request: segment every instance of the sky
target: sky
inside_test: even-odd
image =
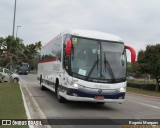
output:
[[[147,45],[151,45],[160,43],[160,0],[17,0],[16,22],[16,26],[21,26],[18,30],[18,36],[23,40],[24,44],[28,44],[33,43],[39,41],[44,45],[50,40],[57,35],[63,31],[70,28],[79,29],[87,29],[105,32],[116,35],[122,38],[125,44],[134,47],[137,53],[140,49],[144,50]],[[5,37],[12,34],[13,24],[13,16],[14,4],[15,0],[0,0],[0,36]],[[15,26],[15,36],[17,30]]]

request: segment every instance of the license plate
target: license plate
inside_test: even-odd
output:
[[[95,99],[98,100],[104,100],[104,96],[95,96]]]

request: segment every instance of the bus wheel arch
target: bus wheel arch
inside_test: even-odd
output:
[[[60,86],[59,84],[59,80],[60,79],[56,78],[55,88],[55,92],[57,96],[57,98],[60,103],[63,103],[67,100],[59,94],[59,90]]]

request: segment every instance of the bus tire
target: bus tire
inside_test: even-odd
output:
[[[45,90],[46,89],[42,84],[42,74],[40,77],[40,86],[41,90]]]
[[[46,88],[41,84],[40,87],[42,91],[43,89],[43,92]]]
[[[58,102],[63,103],[65,103],[66,99],[64,97],[60,96],[59,91],[59,87],[60,87],[58,82],[56,82],[56,91]]]

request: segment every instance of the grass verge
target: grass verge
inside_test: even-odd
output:
[[[21,91],[18,83],[0,83],[0,119],[27,119],[26,114],[23,102],[22,97]],[[15,127],[22,128],[28,128],[28,126],[5,126],[8,128],[17,128]]]
[[[127,87],[127,92],[136,93],[150,96],[160,97],[160,92],[150,91],[137,88]]]

